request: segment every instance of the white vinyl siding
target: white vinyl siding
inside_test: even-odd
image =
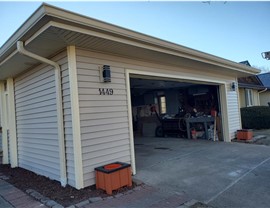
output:
[[[226,138],[225,141],[229,141],[230,139],[234,138],[236,130],[240,129],[240,122],[238,100],[238,96],[236,91],[231,91],[230,84],[235,81],[235,77],[214,73],[210,71],[205,71],[194,69],[177,68],[172,66],[162,65],[119,57],[111,55],[93,52],[81,49],[76,49],[79,100],[81,131],[84,181],[84,186],[94,185],[95,181],[94,168],[111,162],[120,161],[130,163],[131,154],[129,133],[128,118],[127,93],[125,79],[125,70],[130,69],[144,74],[151,73],[169,74],[177,77],[181,76],[188,80],[214,80],[226,84],[226,89],[227,101],[225,98],[223,105],[227,105],[227,113],[223,116],[228,118],[228,125],[224,131],[228,131],[230,138]],[[112,80],[111,83],[104,83],[100,81],[100,69],[104,65],[111,65]],[[99,95],[99,88],[111,88],[115,91],[113,95]]]
[[[240,109],[238,97],[238,91],[237,93],[238,88],[234,91],[233,92],[231,88],[229,83],[227,89],[227,97],[228,113],[229,129],[230,139],[234,139],[236,134],[236,131],[240,129],[241,129],[240,114],[240,112],[239,107]]]
[[[15,79],[15,92],[16,114],[17,126],[18,148],[18,157],[19,167],[21,167],[56,180],[60,180],[59,171],[58,135],[57,126],[56,101],[54,75],[54,71],[53,67],[43,64],[23,74]]]
[[[60,177],[59,150],[56,97],[55,80],[55,76],[54,67],[43,64],[35,68],[22,74],[15,79],[15,96],[16,114],[17,126],[18,148],[18,158],[19,166],[37,173],[59,181]],[[61,68],[64,116],[64,121],[66,145],[67,171],[68,183],[74,186],[74,171],[73,158],[72,129],[70,114],[70,109],[69,84],[66,52],[63,52],[52,59],[59,63]]]
[[[116,66],[111,66],[111,83],[106,83],[100,82],[100,74],[99,67],[101,67],[105,64],[103,60],[91,60],[91,58],[87,57],[87,51],[77,50],[77,64],[78,84],[80,116],[82,145],[83,170],[84,178],[84,186],[87,186],[95,184],[95,179],[94,168],[105,164],[117,161],[126,162],[130,163],[130,151],[128,119],[128,113],[126,87],[124,69]],[[99,88],[113,88],[113,95],[99,95]]]

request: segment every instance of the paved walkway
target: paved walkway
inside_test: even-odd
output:
[[[85,208],[111,208],[139,208],[137,207],[144,208],[165,208],[163,207],[172,208],[176,208],[182,206],[186,202],[190,200],[188,196],[184,192],[174,193],[166,191],[168,190],[163,190],[162,187],[159,189],[146,185],[141,185],[143,186],[136,187],[134,191],[129,194],[122,195],[118,197],[92,203],[82,206]]]
[[[14,208],[12,207],[21,208],[45,208],[46,206],[39,202],[34,199],[12,185],[3,180],[0,179],[0,207],[3,208]]]

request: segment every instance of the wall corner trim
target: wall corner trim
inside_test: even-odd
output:
[[[76,59],[76,50],[75,46],[68,46],[67,49],[68,64],[69,78],[70,89],[71,109],[72,124],[73,142],[74,159],[75,177],[75,187],[78,189],[84,188],[83,175],[82,154],[81,138],[80,121],[79,101],[78,90],[77,72]]]
[[[17,143],[17,138],[16,119],[15,100],[14,89],[14,85],[13,78],[8,78],[7,81],[8,102],[9,106],[8,108],[9,122],[8,127],[9,125],[9,131],[10,149],[10,159],[11,167],[13,168],[18,166],[18,162]]]
[[[9,164],[9,156],[8,143],[8,139],[7,132],[8,128],[7,117],[7,113],[6,108],[7,110],[6,103],[6,93],[4,89],[4,81],[1,81],[0,84],[0,103],[1,115],[2,133],[2,146],[3,154],[2,163],[5,164]]]

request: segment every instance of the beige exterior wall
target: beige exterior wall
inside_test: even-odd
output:
[[[183,77],[190,80],[217,80],[217,82],[226,84],[227,103],[222,103],[227,106],[228,110],[229,132],[229,140],[235,137],[235,131],[240,129],[240,121],[237,91],[231,91],[230,84],[236,79],[233,77],[217,74],[210,72],[191,69],[180,69],[176,67],[128,59],[89,51],[82,49],[76,49],[77,69],[78,76],[79,96],[80,115],[82,142],[83,165],[84,179],[84,186],[88,186],[95,183],[94,168],[114,161],[131,162],[131,156],[128,117],[128,113],[127,92],[125,78],[125,70],[135,70],[144,74],[151,73],[169,74]],[[110,65],[112,73],[112,83],[104,83],[100,81],[100,68],[104,65]],[[99,88],[113,88],[114,95],[99,95]]]
[[[59,181],[60,179],[59,143],[58,138],[57,112],[56,99],[55,76],[53,67],[43,64],[35,68],[22,74],[15,78],[15,92],[16,114],[17,128],[18,150],[18,158],[19,166],[37,173]],[[74,185],[74,175],[72,137],[70,110],[69,85],[67,69],[67,61],[66,52],[63,52],[52,59],[59,63],[61,67],[63,95],[64,120],[66,144],[67,166],[67,172],[68,182],[70,185]]]
[[[245,88],[239,88],[240,105],[240,108],[245,107],[247,107],[246,99],[246,95]],[[252,93],[253,105],[251,106],[259,106],[261,105],[260,98],[260,93],[259,95],[258,90],[252,89],[251,88]]]
[[[263,106],[268,106],[268,102],[270,102],[270,91],[265,91],[267,92],[260,93],[259,97],[260,99],[260,105]]]

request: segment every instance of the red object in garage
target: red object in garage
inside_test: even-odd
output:
[[[110,164],[96,168],[95,167],[96,175],[96,188],[105,190],[108,195],[112,195],[112,191],[118,189],[122,187],[127,186],[132,187],[131,170],[130,164],[120,162],[116,162],[111,164]]]

